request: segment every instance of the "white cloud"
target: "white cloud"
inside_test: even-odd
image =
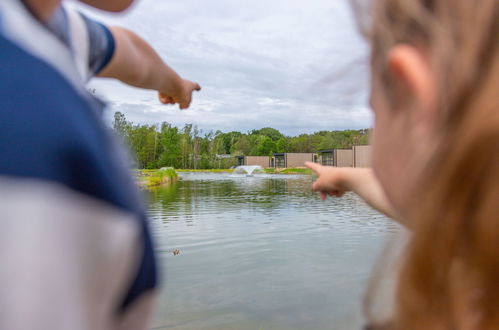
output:
[[[120,24],[133,30],[150,42],[164,59],[185,78],[198,81],[204,89],[195,96],[191,109],[184,111],[158,104],[155,93],[123,86],[122,84],[105,80],[92,83],[92,87],[112,103],[111,110],[124,112],[131,121],[143,123],[168,122],[178,125],[193,123],[204,129],[239,130],[243,131],[268,126],[276,127],[289,135],[326,129],[362,128],[370,126],[371,119],[366,100],[368,85],[367,60],[367,47],[357,32],[346,0],[313,0],[306,2],[299,0],[218,0],[204,1],[192,0],[174,1],[142,0],[130,11],[124,15],[111,17],[98,14],[99,18],[110,24]]]

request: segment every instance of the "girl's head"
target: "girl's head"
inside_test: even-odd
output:
[[[390,200],[407,221],[412,232],[398,283],[397,307],[393,321],[393,329],[491,329],[499,325],[499,0],[373,0],[372,19],[367,35],[372,45],[372,85],[371,102],[374,109],[375,123],[373,134],[373,167]]]
[[[469,120],[468,116],[478,115],[476,105],[481,102],[487,102],[487,109],[497,105],[497,96],[493,90],[499,90],[497,68],[499,39],[498,26],[499,4],[497,0],[373,0],[373,14],[368,36],[372,46],[372,86],[371,101],[375,114],[375,128],[372,141],[374,148],[373,160],[375,171],[386,187],[393,202],[405,210],[411,197],[404,193],[417,183],[420,172],[435,152],[436,145],[455,130],[459,121]],[[457,139],[454,147],[460,146]]]

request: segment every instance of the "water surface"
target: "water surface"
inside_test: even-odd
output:
[[[152,329],[360,329],[363,324],[361,309],[362,296],[374,263],[386,238],[399,229],[395,224],[370,208],[352,194],[323,202],[309,189],[313,179],[309,176],[279,175],[256,175],[252,177],[227,174],[182,173],[179,181],[172,186],[151,191],[149,212],[161,264],[161,276],[163,284]],[[171,252],[179,248],[180,254],[176,256]]]

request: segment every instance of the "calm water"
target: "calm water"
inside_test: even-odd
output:
[[[353,195],[323,202],[310,190],[311,176],[267,175],[246,176],[225,174],[183,173],[176,185],[151,192],[149,212],[162,266],[163,285],[158,308],[153,325],[153,329],[360,329],[363,324],[361,309],[362,295],[374,263],[386,238],[399,229],[392,222],[374,211]],[[179,248],[180,254],[176,256],[171,252]]]

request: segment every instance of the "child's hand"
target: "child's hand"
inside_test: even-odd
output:
[[[386,195],[382,186],[372,170],[368,168],[340,168],[320,165],[314,163],[308,162],[304,164],[316,173],[318,177],[312,186],[312,190],[319,191],[322,199],[325,200],[327,195],[339,197],[343,196],[345,192],[351,191],[355,193],[375,209],[396,220],[405,225],[400,216],[400,212],[395,209]]]
[[[184,79],[181,80],[181,85],[179,89],[178,95],[170,95],[170,93],[159,92],[159,99],[161,103],[166,104],[174,104],[178,103],[180,109],[186,109],[189,107],[192,100],[192,93],[195,91],[200,91],[201,89],[200,85],[194,82]]]
[[[312,184],[312,190],[320,192],[321,199],[325,200],[327,197],[327,195],[339,197],[343,196],[345,192],[350,191],[346,184],[346,180],[345,176],[347,169],[328,166],[323,166],[319,164],[310,162],[306,162],[305,166],[311,169],[316,173],[318,177],[316,181]]]

